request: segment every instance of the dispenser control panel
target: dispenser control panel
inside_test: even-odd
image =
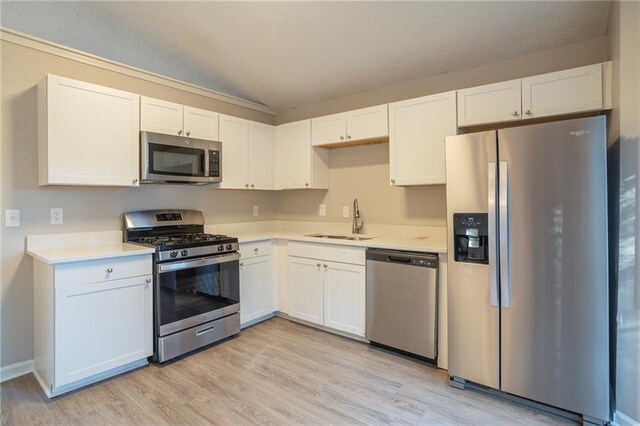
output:
[[[456,262],[489,264],[488,239],[488,214],[484,213],[456,213],[453,215],[454,229],[454,243],[455,249],[454,258]]]

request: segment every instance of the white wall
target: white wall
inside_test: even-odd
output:
[[[640,79],[640,3],[615,1],[611,9],[608,33],[610,54],[614,67],[614,108],[612,112],[609,132],[610,146],[610,190],[611,275],[614,288],[612,310],[617,309],[617,317],[612,332],[617,331],[617,346],[614,350],[617,409],[624,419],[631,419],[640,425],[640,250]]]

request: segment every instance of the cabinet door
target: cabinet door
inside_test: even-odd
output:
[[[458,91],[458,126],[462,127],[467,126],[517,120],[522,118],[521,111],[521,81],[520,79],[465,89]]]
[[[248,164],[250,189],[274,189],[274,165],[275,161],[274,156],[275,134],[275,126],[249,121],[248,137],[249,143],[248,154],[249,160]]]
[[[153,352],[152,275],[143,276],[113,281],[62,287],[55,290],[55,381],[54,386],[59,387],[150,356]]]
[[[240,307],[241,325],[274,312],[274,301],[272,271],[272,264],[270,256],[262,256],[256,258],[240,261]]]
[[[184,134],[189,137],[207,140],[218,141],[219,139],[219,117],[218,113],[202,109],[187,106],[183,106],[183,126]]]
[[[329,262],[324,262],[324,326],[363,336],[365,332],[365,266]]]
[[[602,109],[602,63],[588,66],[551,73],[522,79],[522,108],[524,118],[532,118],[596,110]]]
[[[139,95],[53,75],[47,75],[38,86],[39,108],[39,185],[137,186],[139,175]]]
[[[311,124],[312,146],[320,146],[328,144],[333,144],[343,142],[346,140],[346,115],[343,113],[337,114],[311,119]]]
[[[403,186],[439,184],[445,184],[445,138],[457,134],[456,117],[456,93],[454,91],[390,104],[389,103],[390,133],[390,181],[392,185]]]
[[[322,279],[321,262],[315,260],[290,256],[288,259],[291,297],[291,306],[290,315],[297,318],[321,325],[323,324],[323,286]]]
[[[220,114],[220,127],[219,131],[222,144],[222,181],[219,188],[240,188],[245,189],[249,188],[248,163],[248,121],[244,119]]]
[[[347,113],[347,141],[384,138],[389,135],[388,126],[388,106],[386,104],[368,108],[351,111]]]
[[[311,187],[312,182],[311,157],[311,120],[304,120],[302,121],[281,125],[276,128],[276,187],[279,189],[292,189],[307,188]]]
[[[140,118],[140,130],[173,135],[183,135],[183,105],[157,99],[146,97],[141,97]]]

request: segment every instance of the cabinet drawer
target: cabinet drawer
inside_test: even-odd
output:
[[[293,256],[322,260],[361,265],[365,265],[365,248],[312,243],[289,242],[288,247],[288,255]]]
[[[272,243],[270,239],[266,241],[262,241],[243,243],[240,244],[239,250],[242,259],[249,259],[261,256],[271,255],[272,251]]]
[[[144,255],[93,260],[56,265],[55,270],[55,288],[58,289],[74,285],[116,280],[126,278],[145,275],[152,274],[152,256]]]

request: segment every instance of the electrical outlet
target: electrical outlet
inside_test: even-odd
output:
[[[319,207],[319,216],[326,216],[326,205],[324,204],[320,204]]]
[[[51,208],[50,211],[50,223],[53,224],[63,224],[64,222],[63,212],[63,208]]]
[[[347,206],[343,206],[342,213],[343,218],[348,218],[349,216],[349,207]]]
[[[8,227],[20,227],[20,210],[16,209],[8,209],[6,210],[5,211],[5,226]]]
[[[259,207],[258,205],[254,205],[253,208],[253,216],[259,216]]]

